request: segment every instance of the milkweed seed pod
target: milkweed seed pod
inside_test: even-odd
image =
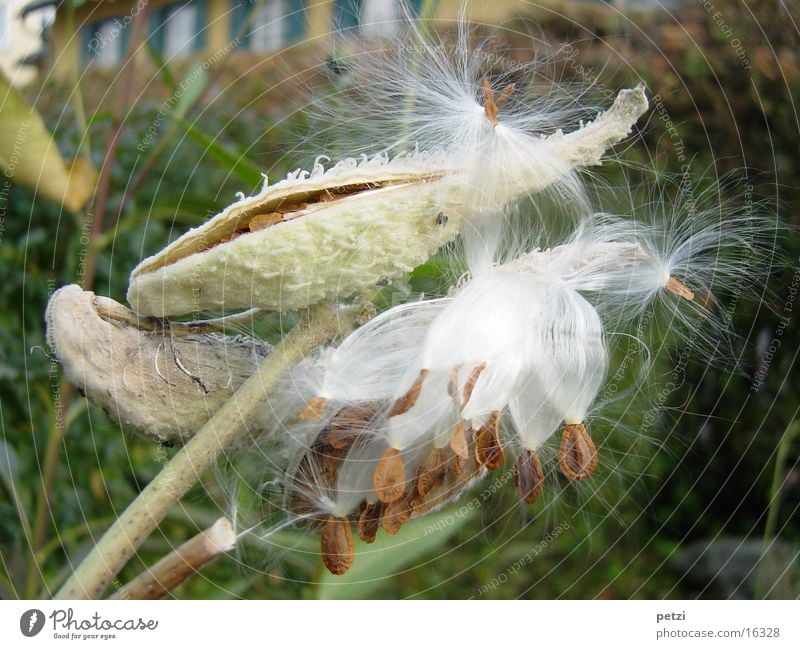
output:
[[[161,317],[205,310],[251,308],[292,311],[326,299],[346,297],[408,272],[456,236],[478,211],[469,193],[476,183],[474,171],[463,169],[463,160],[444,149],[403,155],[343,160],[326,170],[318,159],[310,173],[298,170],[276,185],[266,185],[258,195],[238,200],[202,226],[191,230],[160,252],[139,264],[132,272],[127,297],[132,307],[139,313]],[[543,191],[582,166],[599,164],[604,151],[627,135],[648,104],[643,87],[621,91],[610,110],[568,135],[559,131],[538,139],[525,134],[507,159],[501,180],[485,167],[483,176],[492,188],[492,203],[501,207],[522,195]],[[508,144],[516,141],[514,128],[492,124],[484,117],[492,136]]]
[[[66,379],[93,403],[101,407],[120,425],[149,439],[166,444],[182,444],[196,433],[271,352],[268,345],[244,336],[226,336],[219,333],[198,333],[172,331],[169,324],[140,318],[118,303],[72,285],[61,288],[51,296],[46,313],[47,340],[51,350],[60,363]],[[261,431],[262,422],[250,421],[251,432]]]

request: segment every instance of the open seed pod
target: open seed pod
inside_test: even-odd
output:
[[[598,164],[608,148],[625,137],[648,105],[643,87],[621,91],[611,109],[569,134],[558,132],[533,142],[512,161],[505,160],[501,169],[479,169],[485,187],[476,187],[478,170],[462,168],[463,162],[443,152],[343,160],[326,170],[318,161],[310,173],[299,170],[256,195],[238,200],[202,226],[191,230],[157,254],[143,261],[131,274],[127,298],[136,312],[162,317],[206,310],[256,308],[285,311],[298,309],[330,298],[343,298],[410,271],[459,234],[466,219],[481,211],[475,203],[489,195],[494,211],[521,196],[540,192],[567,177],[577,168]]]
[[[245,380],[255,372],[259,364],[271,352],[268,345],[244,336],[231,337],[197,328],[196,333],[184,325],[174,325],[183,331],[172,330],[169,323],[138,317],[120,304],[71,285],[59,289],[50,299],[46,314],[48,344],[63,368],[65,378],[93,403],[101,407],[122,426],[154,441],[169,444],[183,444],[199,430]],[[259,422],[247,422],[251,430],[259,428]]]

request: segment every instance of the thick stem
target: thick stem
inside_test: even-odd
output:
[[[172,459],[121,515],[56,594],[55,599],[96,599],[101,597],[112,579],[134,554],[142,543],[169,511],[197,480],[201,473],[211,466],[221,452],[247,431],[248,422],[274,391],[284,373],[312,351],[336,334],[340,326],[349,325],[338,318],[339,313],[332,306],[316,306],[281,342],[253,376],[249,378],[180,451]]]
[[[197,572],[200,568],[220,555],[235,548],[236,534],[230,521],[226,518],[220,518],[212,526],[187,541],[139,575],[107,599],[158,599]]]

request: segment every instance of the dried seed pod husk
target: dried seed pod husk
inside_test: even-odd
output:
[[[476,462],[490,470],[494,470],[502,466],[505,460],[505,453],[501,445],[499,432],[500,418],[500,414],[494,411],[489,417],[486,423],[476,432],[475,439],[475,456]]]
[[[471,174],[460,168],[461,160],[450,160],[445,152],[343,160],[326,170],[318,162],[310,173],[298,170],[276,185],[266,186],[256,195],[238,200],[203,225],[188,232],[157,254],[142,261],[131,274],[127,298],[132,307],[140,313],[162,317],[205,310],[251,308],[287,311],[372,289],[376,283],[402,275],[429,258],[440,247],[456,237],[463,225]],[[542,191],[581,167],[600,164],[607,149],[627,136],[648,105],[643,86],[621,91],[610,109],[568,135],[558,131],[538,142],[533,157],[543,163],[525,166],[516,178],[491,170],[503,185],[492,188],[493,200],[500,206],[524,195]]]
[[[401,452],[397,449],[389,448],[378,462],[373,475],[373,484],[377,497],[385,503],[391,503],[401,498],[406,490],[404,465]]]
[[[378,530],[381,524],[381,520],[386,505],[380,501],[373,503],[365,503],[360,513],[358,521],[358,534],[360,539],[364,542],[370,544],[374,542]]]
[[[226,336],[219,333],[187,333],[184,325],[175,325],[182,333],[174,332],[170,323],[141,319],[122,305],[72,285],[61,288],[51,296],[45,316],[48,344],[61,365],[66,379],[93,403],[101,407],[124,428],[156,442],[178,446],[189,440],[256,369],[271,351],[268,345],[244,336]],[[247,428],[253,434],[259,433],[266,422],[248,421]]]
[[[519,454],[515,463],[514,474],[514,481],[521,499],[528,504],[531,504],[539,498],[543,490],[544,476],[538,452],[524,448]]]
[[[597,465],[597,449],[583,423],[565,425],[562,435],[560,450],[560,466],[564,474],[572,480],[582,480],[591,476]]]
[[[354,559],[354,542],[349,519],[330,516],[323,527],[321,535],[321,553],[325,567],[333,574],[338,575],[344,574],[352,566]]]

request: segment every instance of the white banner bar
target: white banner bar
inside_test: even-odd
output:
[[[246,646],[292,648],[375,647],[379,649],[419,647],[530,647],[555,646],[571,648],[585,646],[627,648],[682,646],[800,648],[800,602],[796,601],[425,601],[206,601],[192,602],[167,600],[155,602],[96,602],[0,601],[0,636],[3,647],[103,647],[146,649],[161,647],[223,647]]]

